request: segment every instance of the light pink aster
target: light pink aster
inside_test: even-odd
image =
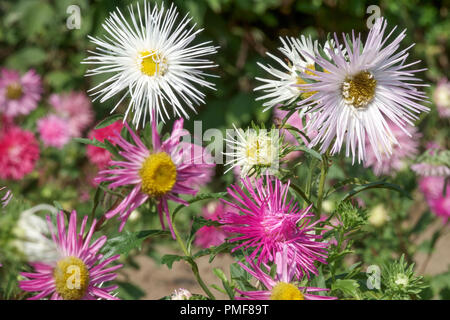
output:
[[[69,142],[71,138],[70,133],[68,129],[68,122],[64,119],[52,114],[38,120],[37,125],[38,130],[41,138],[45,146],[50,146],[55,147],[60,149]]]
[[[109,182],[109,188],[114,189],[121,187],[129,187],[133,188],[117,207],[106,213],[108,219],[118,215],[121,222],[119,229],[121,231],[131,213],[146,201],[151,198],[156,200],[162,228],[165,229],[163,214],[164,212],[172,234],[175,239],[168,207],[168,199],[188,206],[186,201],[180,198],[179,194],[187,194],[194,195],[199,190],[188,181],[193,178],[200,175],[212,165],[204,163],[192,163],[190,157],[186,158],[180,144],[180,139],[189,132],[183,128],[183,119],[175,120],[171,136],[166,140],[161,142],[157,129],[155,121],[152,121],[152,149],[148,148],[126,123],[125,124],[135,144],[127,141],[118,134],[111,139],[121,149],[120,154],[124,160],[110,161],[109,165],[114,168],[100,171],[95,181],[98,183]]]
[[[186,142],[181,142],[180,147],[183,153],[183,157],[187,163],[196,164],[210,164],[205,167],[203,171],[197,175],[189,178],[187,185],[191,184],[197,187],[200,187],[204,186],[210,182],[215,174],[215,165],[214,160],[212,156],[207,150],[207,149],[198,144]]]
[[[314,113],[308,125],[309,130],[317,130],[318,134],[311,142],[310,147],[320,146],[320,152],[324,154],[328,150],[333,154],[339,153],[345,142],[345,155],[359,162],[363,162],[368,151],[367,142],[380,162],[382,153],[391,156],[394,144],[398,144],[387,121],[389,120],[407,134],[406,125],[414,125],[419,113],[430,111],[423,105],[428,97],[420,88],[427,85],[422,84],[415,74],[425,69],[409,69],[421,61],[406,63],[411,46],[400,50],[401,42],[406,36],[406,29],[390,40],[395,29],[387,33],[387,21],[383,18],[378,18],[370,31],[364,44],[360,36],[356,37],[354,31],[347,39],[344,34],[342,49],[336,33],[334,37],[336,44],[335,50],[327,49],[332,61],[320,56],[310,57],[325,71],[307,70],[300,75],[311,82],[298,86],[312,93],[310,97],[299,102],[298,105],[308,113]]]
[[[19,287],[25,291],[38,293],[29,300],[35,300],[49,297],[53,300],[86,300],[105,299],[112,300],[117,298],[111,295],[111,291],[116,290],[117,286],[104,286],[104,283],[114,280],[118,274],[112,273],[123,266],[120,264],[108,267],[110,263],[119,259],[120,254],[103,260],[103,255],[98,253],[106,242],[107,236],[102,236],[92,242],[92,238],[96,224],[95,218],[87,234],[85,232],[88,216],[83,218],[79,232],[77,234],[77,211],[72,211],[69,221],[67,231],[66,230],[64,213],[62,211],[57,214],[57,230],[55,234],[51,217],[47,216],[49,228],[53,240],[57,247],[59,257],[57,261],[50,263],[34,262],[29,264],[35,269],[35,273],[24,272],[20,274],[28,280],[19,280]]]
[[[320,241],[322,236],[315,233],[315,228],[319,220],[311,224],[313,215],[310,211],[310,206],[302,211],[292,197],[288,202],[289,187],[290,183],[284,184],[279,180],[268,175],[259,179],[241,178],[242,189],[237,183],[227,189],[229,196],[233,198],[234,202],[223,201],[236,211],[226,211],[220,222],[224,224],[223,229],[227,232],[238,235],[228,241],[233,242],[241,242],[233,250],[241,249],[254,249],[250,257],[254,259],[259,254],[258,261],[266,263],[275,259],[276,253],[281,251],[283,247],[287,247],[288,258],[297,264],[296,274],[300,279],[305,273],[309,278],[309,273],[317,274],[317,267],[313,264],[317,261],[326,264],[327,250],[328,244]]]
[[[98,147],[91,145],[87,145],[87,156],[91,163],[95,164],[99,169],[105,169],[111,159],[111,155],[109,151],[103,148]],[[98,129],[93,129],[89,134],[89,138],[92,139],[94,138],[102,143],[106,139],[114,145],[116,144],[110,139],[117,133],[115,132],[120,133],[123,127],[123,121],[117,121],[106,127]]]
[[[6,130],[0,130],[0,179],[7,179],[18,180],[22,178],[33,170],[40,154],[39,145],[32,132],[26,131],[18,127],[10,127]]]
[[[405,128],[407,133],[395,125],[392,121],[388,120],[387,123],[394,137],[399,142],[393,146],[391,157],[384,153],[381,154],[381,161],[378,161],[377,157],[370,145],[369,140],[366,140],[366,157],[364,161],[364,167],[371,167],[377,176],[384,175],[392,175],[405,167],[407,160],[415,157],[418,153],[419,144],[421,136],[422,136],[415,127],[408,125]]]
[[[94,114],[91,102],[89,98],[84,92],[71,92],[60,94],[52,94],[49,99],[50,104],[53,106],[59,116],[67,120],[69,124],[69,132],[72,137],[81,137],[83,131],[91,125],[94,119]]]
[[[208,248],[211,246],[217,246],[223,243],[229,235],[228,233],[224,231],[222,227],[210,226],[204,226],[197,231],[195,240],[194,244],[203,248]],[[227,206],[220,202],[212,202],[202,208],[202,216],[206,219],[215,221],[219,221],[220,217],[229,209]]]
[[[433,99],[437,107],[438,112],[441,118],[450,118],[450,82],[445,78],[444,78],[439,81],[437,86],[433,94]]]
[[[276,273],[274,277],[270,276],[267,268],[263,269],[264,265],[257,265],[254,260],[246,256],[245,258],[248,266],[239,261],[238,264],[245,270],[259,281],[265,288],[264,290],[252,291],[243,291],[236,289],[237,292],[243,296],[235,298],[238,300],[334,300],[338,298],[327,296],[311,294],[311,293],[329,291],[328,289],[313,287],[301,287],[297,285],[295,279],[296,269],[296,259],[288,259],[288,249],[284,246],[282,252],[277,252],[275,257]]]
[[[14,70],[2,69],[0,73],[0,112],[9,117],[14,117],[20,115],[26,115],[36,108],[41,97],[42,91],[41,77],[32,69],[26,72],[21,78],[20,73]]]

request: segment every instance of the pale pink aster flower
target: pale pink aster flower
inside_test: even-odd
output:
[[[38,130],[41,138],[45,146],[50,146],[55,147],[60,149],[69,142],[71,138],[68,128],[68,123],[66,120],[59,117],[55,115],[49,115],[45,117],[38,120],[37,125]]]
[[[13,196],[12,192],[5,187],[0,187],[0,192],[4,192],[4,194],[2,195],[0,195],[0,203],[3,208],[6,207],[12,198]]]
[[[443,217],[446,221],[450,216],[450,188],[448,185],[444,194],[445,180],[447,178],[440,176],[430,176],[421,178],[419,182],[419,186],[420,190],[424,193],[426,200],[432,212],[438,216]]]
[[[315,233],[315,227],[320,220],[311,224],[313,214],[309,212],[310,207],[301,211],[292,197],[288,202],[289,181],[286,185],[278,180],[267,175],[258,179],[245,178],[241,180],[242,188],[236,184],[227,189],[229,195],[234,199],[235,203],[222,200],[237,212],[227,211],[219,221],[224,224],[223,230],[238,235],[228,241],[233,242],[242,242],[233,251],[241,248],[245,249],[252,248],[254,252],[249,256],[253,259],[259,254],[258,261],[265,263],[275,260],[275,255],[286,245],[289,259],[296,262],[296,273],[300,279],[305,273],[309,278],[309,273],[317,274],[317,267],[313,264],[317,261],[326,264],[327,250],[328,244],[320,241],[322,236]]]
[[[217,246],[223,243],[229,235],[228,233],[224,231],[222,227],[210,226],[204,226],[197,231],[195,240],[194,244],[203,248],[208,248],[212,246]],[[215,221],[219,221],[222,215],[228,210],[227,206],[220,202],[212,202],[202,208],[202,216],[206,219]]]
[[[215,174],[215,165],[214,160],[210,153],[205,148],[200,145],[193,143],[185,142],[181,142],[180,147],[182,150],[184,159],[185,159],[186,163],[197,164],[209,164],[209,166],[205,167],[203,171],[196,176],[192,176],[188,181],[188,185],[192,184],[197,187],[201,187],[204,186],[210,182]]]
[[[405,129],[407,133],[395,125],[388,119],[387,123],[398,143],[391,148],[393,148],[393,152],[391,156],[381,153],[381,161],[378,160],[370,145],[369,140],[366,140],[366,157],[364,161],[364,167],[372,167],[376,176],[385,175],[392,175],[405,167],[407,160],[413,158],[418,154],[419,142],[421,135],[415,127],[407,125]]]
[[[6,179],[19,180],[29,173],[32,172],[38,159],[40,154],[39,145],[32,132],[26,131],[16,127],[11,127],[6,130],[0,131],[0,179]]]
[[[98,129],[93,129],[89,134],[90,139],[94,138],[102,143],[106,139],[114,145],[116,144],[110,138],[114,137],[116,133],[120,133],[123,127],[123,121],[117,121],[106,127]],[[95,164],[99,169],[105,169],[111,159],[111,155],[109,151],[103,148],[98,147],[91,145],[87,145],[87,156],[91,163]]]
[[[35,71],[31,69],[21,77],[19,73],[14,70],[2,69],[0,75],[0,112],[9,117],[14,117],[20,115],[26,115],[36,108],[41,97],[42,89],[41,78]]]
[[[58,94],[52,94],[49,99],[50,104],[54,107],[59,116],[67,120],[69,124],[69,132],[72,137],[81,137],[83,131],[91,125],[94,119],[94,113],[92,109],[92,105],[90,99],[82,92],[68,92],[70,93]]]
[[[450,83],[447,78],[442,78],[439,82],[433,94],[433,99],[437,107],[438,112],[441,118],[450,118]]]
[[[411,47],[398,51],[401,42],[406,35],[404,31],[389,43],[387,41],[395,29],[385,38],[384,34],[387,26],[386,20],[379,18],[371,29],[364,46],[359,36],[352,32],[351,43],[343,36],[345,52],[340,47],[337,36],[335,33],[336,49],[328,51],[332,61],[317,55],[313,60],[325,71],[303,72],[301,77],[315,82],[297,86],[315,93],[310,97],[301,101],[297,104],[308,112],[315,112],[308,126],[309,130],[317,130],[318,134],[312,141],[310,147],[320,145],[320,152],[324,153],[329,149],[332,155],[338,153],[345,141],[345,153],[347,157],[352,156],[353,162],[357,156],[359,162],[365,161],[367,153],[366,140],[379,162],[383,154],[392,155],[393,146],[399,143],[388,124],[388,119],[407,134],[406,125],[413,125],[420,112],[430,111],[420,103],[426,101],[426,94],[417,88],[426,85],[413,83],[420,80],[413,75],[425,69],[413,70],[406,69],[420,61],[404,65]]]
[[[181,288],[174,290],[174,292],[170,295],[171,300],[188,300],[192,297],[192,293],[188,291],[189,290],[182,288]]]
[[[180,143],[180,139],[189,132],[183,128],[183,119],[178,119],[174,124],[171,136],[166,140],[162,142],[157,131],[156,122],[152,120],[152,149],[147,148],[136,134],[125,124],[135,144],[131,144],[118,134],[110,139],[121,148],[120,155],[125,159],[120,161],[111,161],[109,165],[115,168],[100,171],[95,181],[98,183],[110,181],[109,188],[114,189],[125,186],[133,187],[131,191],[116,208],[106,213],[108,219],[119,214],[120,225],[119,230],[121,231],[131,213],[151,197],[156,200],[162,228],[165,229],[163,213],[165,213],[172,235],[175,239],[168,207],[168,199],[188,206],[186,201],[180,198],[178,194],[188,194],[193,195],[197,193],[198,189],[188,183],[191,178],[200,175],[212,165],[203,163],[193,164],[190,158],[185,158]]]
[[[338,298],[334,297],[326,296],[312,294],[310,293],[328,291],[329,289],[310,287],[300,287],[295,283],[296,265],[296,259],[288,259],[288,250],[285,245],[282,251],[276,253],[275,261],[276,269],[276,273],[274,277],[270,276],[267,268],[263,269],[260,265],[256,265],[253,259],[246,256],[245,258],[249,266],[246,265],[239,261],[238,264],[246,271],[258,280],[265,288],[265,290],[251,291],[242,291],[237,289],[235,290],[244,297],[236,297],[237,300],[334,300]]]
[[[418,163],[411,165],[411,169],[421,176],[436,176],[449,177],[450,175],[450,169],[448,166],[444,165],[438,165],[430,163],[424,162],[420,163]]]
[[[49,215],[47,219],[52,238],[57,247],[59,256],[58,260],[51,263],[34,262],[29,264],[35,269],[35,273],[22,272],[21,275],[28,279],[19,281],[19,286],[23,291],[39,293],[28,299],[35,300],[49,297],[53,300],[92,300],[99,299],[117,300],[110,292],[116,290],[118,286],[103,287],[104,283],[114,280],[118,274],[112,273],[123,266],[121,264],[106,268],[110,263],[119,259],[120,254],[103,260],[103,255],[98,253],[106,242],[107,236],[102,236],[91,243],[96,224],[95,218],[86,236],[85,232],[88,216],[83,218],[79,232],[77,234],[77,214],[74,210],[70,216],[67,232],[64,219],[65,215],[62,211],[57,214],[57,232],[56,234]],[[79,277],[71,278],[76,271]]]

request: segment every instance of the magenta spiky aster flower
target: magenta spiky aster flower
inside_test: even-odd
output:
[[[288,259],[288,247],[283,245],[283,249],[281,252],[277,252],[275,259],[276,273],[274,277],[270,276],[267,271],[263,270],[262,266],[255,263],[254,260],[246,256],[246,260],[249,266],[246,265],[241,262],[237,262],[240,266],[259,281],[265,288],[265,290],[251,291],[243,291],[236,289],[237,292],[243,296],[235,298],[239,300],[335,300],[336,297],[325,296],[312,294],[310,293],[328,291],[328,289],[313,287],[302,287],[297,285],[295,280],[296,266],[295,259]]]
[[[317,130],[318,134],[311,142],[311,146],[320,145],[320,151],[323,153],[330,149],[331,154],[339,153],[345,141],[345,154],[361,162],[365,160],[367,152],[366,140],[369,144],[379,162],[383,153],[390,156],[393,151],[393,146],[399,143],[387,123],[388,119],[407,134],[406,125],[414,125],[413,121],[417,119],[419,114],[430,110],[422,104],[427,100],[426,94],[419,90],[424,84],[416,83],[421,80],[414,75],[423,69],[407,69],[421,61],[405,64],[410,47],[399,50],[401,41],[407,36],[404,30],[396,38],[388,42],[395,28],[386,36],[387,21],[380,17],[371,29],[364,44],[353,32],[350,41],[343,37],[345,52],[340,46],[337,36],[335,34],[336,51],[328,50],[332,61],[320,56],[313,57],[315,62],[324,71],[305,72],[300,76],[313,82],[298,86],[315,94],[297,103],[301,108],[315,113],[308,125],[309,130]]]
[[[96,183],[111,182],[108,187],[112,189],[128,186],[133,188],[116,208],[106,213],[108,219],[118,215],[121,222],[119,229],[121,231],[131,213],[149,199],[153,198],[157,201],[158,210],[162,227],[165,228],[163,214],[165,213],[172,235],[175,239],[168,207],[168,199],[188,206],[186,201],[180,198],[178,194],[186,194],[195,195],[198,189],[192,185],[192,179],[201,176],[203,172],[213,166],[202,161],[193,160],[189,157],[190,153],[184,152],[180,139],[188,133],[183,127],[183,119],[178,119],[174,124],[171,136],[162,143],[156,127],[156,122],[152,120],[152,149],[147,148],[126,122],[125,124],[135,144],[134,145],[122,138],[119,133],[109,139],[122,149],[119,154],[125,159],[121,161],[112,161],[108,164],[114,168],[100,171],[98,177],[94,178]]]
[[[103,255],[98,253],[107,240],[106,236],[102,236],[91,243],[96,224],[96,219],[85,236],[85,232],[88,216],[83,218],[79,232],[77,234],[77,214],[75,210],[71,213],[67,231],[65,224],[63,211],[57,213],[57,234],[55,232],[49,215],[47,219],[52,238],[57,247],[59,259],[51,263],[35,262],[30,264],[35,269],[35,273],[24,272],[20,274],[28,280],[19,280],[19,286],[22,290],[30,292],[38,292],[29,300],[35,300],[48,297],[53,300],[75,300],[116,299],[111,293],[117,286],[104,287],[104,283],[115,279],[117,275],[113,272],[122,267],[122,264],[107,267],[110,263],[118,259],[120,255],[113,256],[102,261]]]
[[[248,178],[241,179],[243,188],[236,184],[228,188],[228,193],[236,202],[223,201],[230,206],[237,212],[227,211],[219,222],[226,224],[223,230],[238,235],[229,241],[233,242],[242,241],[234,250],[241,248],[254,250],[250,256],[253,260],[259,253],[258,261],[266,263],[275,259],[276,253],[281,251],[283,246],[287,246],[287,254],[289,259],[295,262],[297,267],[296,272],[297,276],[302,278],[305,273],[309,278],[309,272],[317,274],[317,269],[314,264],[316,260],[325,264],[327,243],[320,242],[321,236],[315,233],[315,228],[319,220],[311,224],[311,218],[313,214],[309,212],[310,208],[301,210],[293,198],[288,201],[289,182],[284,184],[276,178],[272,179],[268,174],[264,180],[264,176],[256,180]]]

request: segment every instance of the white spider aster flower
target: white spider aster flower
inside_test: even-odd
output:
[[[113,112],[128,95],[130,98],[125,116],[134,111],[133,122],[137,128],[142,121],[144,125],[148,117],[152,120],[153,110],[156,110],[156,118],[164,120],[170,118],[166,103],[171,106],[174,116],[189,118],[183,104],[195,112],[195,106],[204,103],[204,94],[196,88],[196,85],[213,89],[215,85],[205,80],[205,76],[212,76],[204,72],[204,69],[215,67],[214,63],[202,57],[216,53],[217,47],[211,46],[209,41],[194,45],[190,45],[202,30],[194,30],[195,26],[189,27],[190,19],[187,14],[181,21],[177,23],[178,14],[177,9],[172,5],[167,11],[163,5],[159,8],[155,5],[152,10],[150,3],[144,2],[143,11],[138,3],[136,7],[137,15],[132,5],[128,7],[130,22],[125,18],[121,11],[117,8],[104,23],[103,27],[108,34],[104,39],[89,37],[92,42],[96,44],[96,52],[90,51],[91,55],[83,63],[99,66],[94,69],[88,70],[87,75],[112,74],[109,78],[90,90],[95,98],[103,102],[124,91],[122,98],[112,110]]]
[[[279,161],[282,151],[282,146],[281,137],[277,129],[268,130],[264,129],[248,129],[245,131],[242,129],[237,129],[234,125],[233,135],[227,132],[228,139],[224,139],[227,143],[227,152],[223,154],[228,157],[225,165],[230,166],[225,172],[227,172],[237,166],[240,170],[241,177],[245,177],[250,173],[253,168],[257,169],[261,168],[269,170],[270,173],[278,171]]]
[[[313,58],[318,54],[318,40],[313,41],[310,35],[307,39],[303,34],[300,39],[292,37],[280,38],[283,46],[278,49],[285,57],[285,61],[268,52],[267,55],[274,59],[282,67],[281,70],[275,68],[270,65],[266,66],[260,63],[257,64],[276,79],[255,78],[265,84],[253,89],[256,91],[261,90],[266,94],[255,100],[268,100],[262,105],[266,107],[264,111],[279,104],[290,104],[300,97],[307,98],[313,94],[295,85],[307,83],[300,77],[300,72],[311,72],[306,69],[315,70],[315,62]],[[334,41],[332,40],[324,45],[325,53],[326,49],[334,46]]]
[[[318,134],[311,142],[310,147],[320,144],[320,149],[322,153],[330,148],[332,154],[339,152],[345,140],[346,146],[346,156],[352,154],[353,162],[358,155],[358,163],[366,158],[365,141],[367,139],[379,162],[383,153],[390,156],[393,148],[398,142],[388,124],[388,119],[410,136],[406,128],[407,124],[413,125],[418,113],[430,110],[419,103],[426,101],[426,95],[417,88],[425,85],[412,82],[421,81],[413,75],[426,69],[414,70],[405,70],[409,67],[419,62],[404,64],[411,46],[398,52],[399,45],[405,36],[405,30],[398,35],[391,43],[386,44],[396,27],[384,38],[384,33],[388,23],[380,17],[370,31],[363,47],[360,37],[356,38],[353,32],[351,44],[344,36],[345,53],[340,48],[336,34],[334,35],[337,45],[337,54],[331,50],[327,50],[332,58],[332,62],[319,56],[314,57],[316,63],[327,72],[302,73],[302,77],[316,81],[300,87],[315,93],[310,97],[299,102],[299,106],[315,113],[308,125],[309,130],[317,130]]]

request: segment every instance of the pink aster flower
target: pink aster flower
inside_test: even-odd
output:
[[[0,75],[0,113],[2,113],[9,117],[14,117],[20,115],[26,115],[36,108],[39,100],[40,100],[42,92],[41,78],[34,70],[30,70],[21,77],[18,71],[2,69]]]
[[[433,94],[433,99],[437,107],[438,112],[441,118],[450,118],[450,83],[447,78],[442,78],[439,82]]]
[[[320,56],[313,57],[315,62],[323,71],[306,70],[300,76],[304,79],[312,80],[313,82],[297,86],[314,94],[298,103],[299,107],[315,114],[308,124],[309,130],[317,130],[318,134],[312,141],[310,147],[320,145],[320,152],[324,154],[328,150],[333,154],[339,153],[345,142],[345,155],[361,163],[365,160],[368,150],[365,143],[369,143],[374,154],[380,161],[382,154],[392,155],[394,145],[399,144],[392,131],[392,126],[388,126],[388,119],[407,134],[406,125],[413,125],[421,112],[428,112],[429,108],[423,105],[427,99],[426,94],[420,90],[423,85],[415,74],[425,69],[409,69],[420,61],[407,63],[408,51],[412,46],[400,50],[401,42],[406,36],[406,30],[389,40],[395,30],[387,31],[387,21],[383,18],[378,18],[370,30],[365,43],[353,32],[348,38],[343,35],[343,45],[342,49],[335,33],[336,50],[327,49],[331,60]]]
[[[198,230],[196,234],[195,245],[199,246],[203,248],[208,248],[211,246],[217,246],[223,243],[229,234],[222,229],[224,228],[213,226],[204,226]],[[227,206],[220,202],[211,202],[206,206],[202,209],[203,217],[209,220],[218,221],[224,213],[228,210]]]
[[[425,198],[432,212],[438,216],[444,217],[446,221],[450,216],[450,187],[448,185],[444,195],[445,177],[439,176],[430,176],[421,178],[419,182],[419,186],[420,190],[424,193]]]
[[[75,300],[116,299],[110,292],[118,288],[115,286],[104,287],[104,283],[115,279],[117,275],[113,272],[123,266],[121,264],[105,268],[112,262],[120,258],[120,254],[103,260],[103,255],[98,253],[107,240],[107,236],[102,236],[91,243],[96,224],[95,218],[86,236],[85,232],[88,216],[83,218],[79,232],[77,234],[77,214],[75,210],[71,213],[67,231],[65,224],[64,214],[61,210],[57,215],[57,234],[55,232],[49,215],[47,219],[52,238],[57,247],[59,256],[58,260],[50,263],[35,262],[30,264],[35,269],[35,273],[24,272],[20,274],[28,280],[19,281],[19,286],[23,291],[39,293],[28,299],[35,300],[50,296],[51,300]]]
[[[205,186],[207,184],[211,181],[215,173],[215,165],[214,160],[210,153],[205,148],[200,145],[193,143],[185,142],[181,142],[180,147],[183,153],[183,157],[187,163],[196,164],[210,164],[207,166],[205,166],[204,170],[196,176],[192,176],[188,181],[187,185],[191,184],[197,187]]]
[[[103,148],[98,147],[91,145],[87,145],[87,155],[89,160],[93,163],[100,169],[105,169],[111,159],[111,155],[109,151]],[[106,139],[114,145],[116,144],[110,139],[117,133],[115,132],[120,133],[123,127],[122,121],[117,121],[106,127],[98,129],[93,129],[89,134],[89,138],[92,139],[94,138],[102,143]]]
[[[310,287],[300,287],[295,283],[296,265],[296,261],[288,258],[288,249],[285,245],[282,251],[276,253],[275,261],[276,269],[276,273],[274,277],[271,277],[268,273],[269,270],[263,270],[262,265],[256,265],[253,259],[246,256],[246,262],[250,265],[248,266],[239,261],[238,263],[241,267],[258,280],[265,288],[265,290],[251,291],[242,291],[237,289],[235,290],[244,297],[235,297],[239,300],[334,300],[338,298],[334,297],[326,296],[312,294],[310,293],[328,291],[329,289]]]
[[[406,161],[414,157],[418,154],[419,142],[421,135],[415,127],[409,125],[405,127],[407,133],[395,125],[392,121],[388,120],[387,123],[391,130],[394,137],[399,143],[393,146],[393,151],[390,157],[386,154],[382,152],[381,159],[379,162],[376,155],[373,151],[368,140],[366,140],[366,157],[364,161],[364,167],[372,167],[372,168],[376,176],[385,175],[391,175],[405,167]]]
[[[68,123],[66,120],[59,117],[55,115],[49,115],[45,117],[38,120],[37,125],[38,130],[41,138],[45,146],[50,146],[55,147],[60,149],[69,142],[71,138],[68,128]]]
[[[40,154],[39,145],[34,136],[31,132],[23,130],[17,127],[11,127],[6,130],[0,131],[0,179],[9,179],[18,180],[22,178],[33,170]]]
[[[82,92],[68,92],[70,93],[58,94],[52,94],[49,99],[50,104],[54,107],[58,115],[68,121],[69,125],[69,132],[72,137],[81,137],[83,131],[91,125],[94,119],[94,115],[90,99]]]
[[[187,194],[194,195],[199,190],[189,183],[189,179],[200,175],[212,165],[202,163],[191,163],[190,158],[186,159],[180,145],[180,138],[189,133],[183,127],[183,119],[178,119],[174,124],[171,136],[162,143],[156,127],[156,122],[152,120],[152,149],[147,148],[136,134],[125,124],[135,144],[128,142],[118,134],[111,139],[121,149],[120,154],[124,159],[120,161],[112,161],[108,164],[114,168],[100,171],[98,177],[94,180],[98,183],[110,181],[109,188],[114,189],[127,186],[132,187],[131,191],[116,208],[106,213],[108,219],[118,215],[121,222],[119,229],[121,231],[131,213],[146,201],[151,198],[156,200],[162,228],[165,229],[163,213],[165,213],[172,235],[175,239],[168,207],[168,199],[188,206],[186,201],[180,198],[178,194]]]
[[[326,249],[328,244],[320,241],[322,235],[315,235],[315,227],[319,220],[311,224],[311,218],[313,214],[309,212],[310,208],[303,210],[299,209],[298,203],[294,203],[294,199],[287,200],[290,183],[284,184],[279,180],[275,178],[273,182],[268,174],[264,182],[264,177],[255,180],[248,178],[241,179],[243,188],[236,184],[227,189],[230,196],[234,199],[236,203],[222,200],[237,212],[226,212],[220,222],[226,225],[222,228],[227,232],[238,234],[235,238],[230,239],[230,242],[242,242],[233,251],[242,248],[247,249],[252,247],[253,251],[250,257],[253,259],[259,254],[258,262],[266,263],[274,260],[277,253],[286,245],[288,258],[297,265],[296,273],[300,279],[305,273],[309,278],[309,272],[317,274],[317,269],[314,264],[316,260],[326,264]],[[248,196],[243,190],[247,190]]]

